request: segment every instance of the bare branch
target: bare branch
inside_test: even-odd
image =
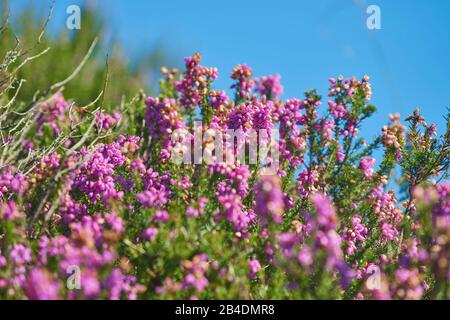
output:
[[[62,81],[51,86],[49,90],[52,91],[62,87],[76,77],[76,76],[87,62],[95,47],[98,41],[98,37],[96,37],[92,43],[87,53],[81,62],[74,71],[69,77]]]

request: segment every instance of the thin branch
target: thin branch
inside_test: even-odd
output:
[[[13,74],[17,74],[18,71],[27,63],[37,58],[38,58],[46,53],[50,50],[50,47],[47,47],[46,49],[39,53],[33,56],[28,57],[11,73]]]
[[[52,91],[62,87],[72,80],[72,79],[76,77],[76,76],[87,62],[95,47],[98,41],[98,37],[96,37],[92,43],[87,53],[84,57],[80,64],[77,67],[71,75],[64,80],[55,84],[51,86],[49,90]]]
[[[41,44],[42,38],[44,35],[50,20],[51,20],[53,13],[53,12],[55,5],[55,0],[53,0],[50,6],[50,9],[48,15],[46,19],[39,35],[36,43],[30,48],[21,53],[19,57],[21,57],[28,54],[28,53],[32,51],[40,44]]]

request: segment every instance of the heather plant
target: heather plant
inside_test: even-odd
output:
[[[23,79],[17,76],[17,58],[26,63],[35,58],[18,46],[3,57],[0,99],[1,154],[0,163],[0,298],[5,299],[449,299],[450,185],[448,181],[450,121],[443,136],[437,137],[435,124],[428,125],[417,110],[402,123],[398,114],[390,116],[390,121],[370,143],[359,137],[359,131],[364,121],[376,111],[370,103],[372,89],[368,78],[330,78],[328,96],[325,100],[316,90],[306,91],[304,97],[283,100],[279,74],[254,79],[249,65],[238,65],[231,72],[231,94],[214,86],[219,70],[202,65],[199,53],[186,58],[184,71],[163,69],[159,96],[148,96],[142,91],[127,101],[116,101],[116,107],[105,110],[102,90],[91,103],[79,104],[75,91],[66,95],[65,86],[77,76],[83,65],[65,80],[60,80],[28,101],[19,98]],[[280,157],[263,161],[259,149],[256,162],[250,162],[250,156],[238,157],[239,152],[249,150],[253,132],[275,141]],[[225,149],[218,151],[212,131],[221,133],[218,140]],[[94,40],[82,61],[88,61],[95,44]],[[229,138],[229,132],[238,132],[238,142]],[[174,155],[182,155],[183,162],[174,161]],[[374,157],[374,150],[382,150],[382,156]],[[212,162],[191,160],[203,160],[206,154]],[[200,149],[202,157],[194,154]]]

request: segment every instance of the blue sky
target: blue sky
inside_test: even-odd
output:
[[[219,67],[219,78],[215,87],[228,87],[231,83],[228,77],[233,66],[239,63],[245,63],[251,66],[257,76],[277,73],[281,74],[285,92],[284,98],[301,97],[305,89],[317,88],[321,94],[326,95],[329,77],[338,75],[362,77],[365,73],[371,77],[373,92],[372,102],[377,106],[378,112],[363,128],[363,134],[368,138],[375,136],[383,123],[387,123],[387,113],[400,112],[403,119],[419,105],[428,122],[437,122],[440,134],[444,132],[445,123],[443,116],[450,104],[450,1],[444,0],[375,0],[368,2],[364,0],[279,1],[245,1],[241,0],[213,1],[198,1],[99,0],[90,2],[107,21],[114,36],[125,44],[125,52],[131,59],[142,50],[162,43],[169,51],[173,59],[179,60],[197,51],[203,55],[203,65]],[[56,0],[52,28],[65,26],[66,6],[85,2],[74,0]],[[366,26],[367,15],[365,10],[369,4],[379,5],[381,12],[381,30],[368,30]],[[11,0],[13,17],[24,4],[31,3],[40,8],[48,7],[50,1],[38,0]]]

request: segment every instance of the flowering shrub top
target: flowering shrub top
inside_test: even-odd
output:
[[[106,112],[99,101],[83,107],[65,99],[61,91],[50,91],[28,104],[19,103],[6,93],[15,89],[13,84],[0,94],[2,136],[0,180],[0,298],[13,299],[198,299],[224,298],[229,299],[406,299],[449,298],[450,185],[447,180],[449,160],[449,131],[437,139],[435,125],[427,125],[417,109],[408,119],[409,129],[403,126],[398,115],[393,115],[371,143],[357,137],[362,124],[376,110],[369,102],[372,94],[369,78],[330,78],[327,102],[314,90],[304,92],[306,97],[281,100],[283,89],[278,75],[253,79],[251,67],[239,65],[232,70],[234,96],[213,87],[218,70],[202,66],[200,54],[185,59],[185,71],[161,69],[166,77],[160,81],[161,93],[156,97],[146,97],[143,93],[114,112]],[[228,156],[235,160],[240,150],[247,150],[252,138],[251,129],[259,130],[258,137],[264,135],[278,147],[279,159],[272,155],[263,163],[259,153],[252,164],[245,154],[242,161],[223,161]],[[222,134],[219,140],[229,146],[227,139],[230,130],[240,130],[240,142],[221,153],[212,147],[212,129]],[[192,161],[193,145],[212,158],[212,163]],[[174,163],[173,154],[182,154],[187,162]],[[376,160],[371,154],[380,147],[385,153]],[[399,187],[391,187],[396,170]]]

